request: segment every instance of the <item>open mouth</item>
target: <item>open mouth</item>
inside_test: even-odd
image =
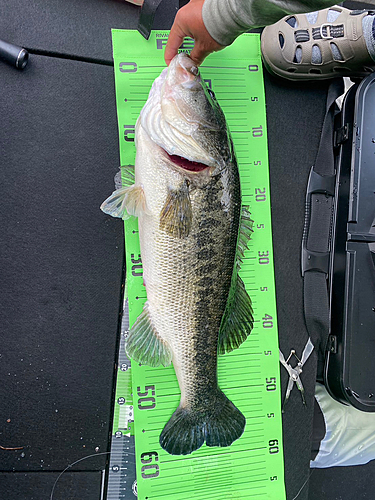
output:
[[[192,172],[200,172],[210,167],[202,163],[191,161],[183,157],[176,155],[170,155],[167,153],[168,156],[172,162],[185,170]]]

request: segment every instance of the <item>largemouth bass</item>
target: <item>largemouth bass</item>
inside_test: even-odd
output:
[[[137,362],[151,366],[168,365],[173,362],[181,392],[181,402],[160,434],[160,445],[171,454],[188,454],[201,447],[204,442],[209,446],[228,446],[242,435],[245,425],[245,417],[217,386],[217,356],[236,348],[249,336],[253,323],[251,302],[238,272],[243,254],[250,236],[252,223],[249,213],[241,207],[240,179],[232,142],[223,113],[214,96],[201,79],[198,69],[187,55],[179,54],[154,82],[136,125],[136,155],[134,176],[128,168],[125,174],[128,185],[114,192],[102,205],[102,211],[118,217],[138,216],[143,275],[147,298],[143,311],[130,330],[126,346],[127,354]]]

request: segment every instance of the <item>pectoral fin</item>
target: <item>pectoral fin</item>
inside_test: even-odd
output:
[[[160,223],[159,225],[160,229],[177,238],[184,238],[188,236],[190,232],[192,221],[192,210],[188,186],[186,182],[177,190],[170,189],[167,196],[166,200],[160,215]]]
[[[121,166],[118,172],[115,176],[115,185],[116,189],[119,189],[123,187],[129,187],[134,184],[135,184],[135,170],[134,166],[130,165],[125,165],[127,166]]]
[[[128,355],[133,359],[139,363],[154,367],[161,365],[166,366],[170,365],[172,358],[172,353],[169,346],[159,335],[152,323],[147,304],[146,303],[142,312],[135,322],[130,331],[127,339],[125,348]]]

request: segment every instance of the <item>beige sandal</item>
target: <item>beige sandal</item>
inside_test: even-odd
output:
[[[375,70],[375,63],[370,56],[367,49],[362,27],[362,20],[364,16],[368,15],[370,11],[352,11],[337,5],[309,14],[296,14],[287,16],[263,30],[261,41],[263,61],[267,69],[272,73],[291,80],[300,80],[325,79],[343,76],[366,76]],[[330,18],[335,20],[330,22]]]

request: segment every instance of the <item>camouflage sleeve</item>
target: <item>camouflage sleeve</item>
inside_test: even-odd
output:
[[[331,0],[205,0],[202,12],[204,23],[209,33],[216,41],[222,45],[228,45],[232,43],[236,37],[252,28],[261,27],[272,24],[276,22],[287,14],[311,12],[329,7],[337,3]]]

